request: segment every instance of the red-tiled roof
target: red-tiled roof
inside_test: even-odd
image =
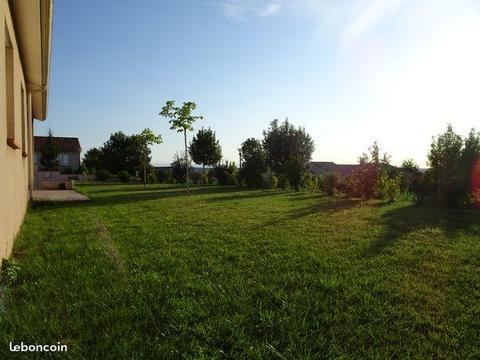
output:
[[[80,152],[81,150],[79,139],[74,137],[53,137],[53,141],[56,147],[59,152]],[[45,136],[34,136],[34,151],[42,151],[45,145],[47,137]]]

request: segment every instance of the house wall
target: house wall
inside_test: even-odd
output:
[[[11,15],[7,0],[0,0],[0,51],[0,194],[0,258],[5,258],[10,255],[15,237],[22,223],[30,196],[29,188],[32,184],[32,141],[33,125],[31,103],[31,97],[27,91]],[[13,76],[7,76],[7,65],[8,51],[12,54],[13,62]],[[7,144],[7,137],[13,134],[21,149],[14,149]],[[13,105],[10,114],[14,122],[9,124],[7,113],[7,103]],[[7,96],[8,92],[7,87],[12,80],[13,103],[11,96]],[[7,31],[11,41],[7,40]],[[7,46],[11,46],[11,50],[6,50]]]
[[[69,166],[75,171],[79,169],[80,165],[80,153],[78,152],[69,152],[71,153],[67,153],[69,157]]]

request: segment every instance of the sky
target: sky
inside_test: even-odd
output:
[[[457,132],[465,136],[472,127],[480,128],[480,0],[145,0],[57,0],[55,4],[48,119],[35,124],[35,135],[45,135],[50,127],[55,135],[79,137],[83,150],[102,145],[112,132],[137,133],[147,127],[163,137],[164,143],[152,147],[152,163],[159,166],[170,163],[175,152],[183,150],[183,136],[169,129],[168,120],[157,115],[167,100],[197,102],[197,115],[205,116],[194,128],[209,127],[215,130],[227,161],[238,160],[237,148],[249,137],[260,138],[272,119],[287,119],[295,125],[303,126],[316,142],[313,160],[352,164],[377,139],[382,150],[392,155],[392,163],[397,165],[409,157],[424,168],[431,140],[451,123]]]

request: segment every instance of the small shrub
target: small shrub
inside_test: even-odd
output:
[[[209,175],[208,173],[203,173],[201,176],[201,184],[204,185],[208,185],[210,184],[210,180]]]
[[[104,169],[101,169],[96,172],[96,179],[99,181],[107,181],[110,179],[111,175],[109,171]]]
[[[118,175],[119,180],[123,183],[128,183],[130,180],[130,175],[127,170],[123,170],[119,172]]]
[[[416,196],[413,192],[407,191],[401,191],[401,192],[397,194],[396,199],[397,201],[404,202],[415,202],[416,200]]]
[[[219,185],[238,185],[238,170],[234,163],[225,162],[225,163],[214,167],[211,172],[214,177],[218,180]]]
[[[387,174],[383,174],[379,181],[379,190],[378,192],[381,197],[386,199],[390,202],[394,202],[397,196],[400,192],[400,184],[401,180],[399,176],[393,178],[389,178]]]
[[[175,179],[177,183],[186,183],[187,167],[186,159],[185,158],[184,154],[179,153],[181,154],[176,154],[174,155],[174,159],[171,164],[171,169],[173,178]],[[190,159],[188,159],[188,172],[190,176],[192,175],[193,171],[192,165]]]
[[[324,176],[322,186],[323,184],[322,190],[328,195],[334,195],[337,193],[339,185],[340,185],[342,181],[341,177],[338,173],[334,172],[331,172]]]
[[[433,200],[435,196],[435,187],[433,177],[430,171],[422,175],[417,175],[412,181],[411,186],[411,190],[416,197],[417,202],[422,202],[428,198]]]
[[[372,163],[367,163],[365,162],[360,164],[359,168],[349,177],[347,184],[347,194],[352,197],[359,197],[367,200],[375,197],[377,193],[379,174],[379,169],[377,165]]]
[[[13,260],[3,259],[1,266],[0,279],[2,283],[6,284],[10,284],[16,282],[17,279],[20,271],[20,269],[15,260]]]
[[[271,181],[271,185],[272,189],[274,189],[278,187],[279,180],[278,179],[276,175],[272,175]]]
[[[308,191],[313,192],[317,192],[319,189],[319,177],[316,175],[312,173],[308,173],[306,177],[305,189]]]
[[[279,175],[278,173],[278,187],[284,190],[290,190],[291,188],[290,182],[288,178],[285,174],[280,173]]]

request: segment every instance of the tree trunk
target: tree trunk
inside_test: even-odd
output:
[[[190,180],[188,155],[187,140],[187,132],[185,128],[184,131],[184,137],[185,151],[186,169],[186,176],[187,192],[191,191],[190,190]]]
[[[146,172],[147,174],[146,167],[146,156],[145,154],[143,160],[144,180],[143,178],[144,182],[144,187],[146,187]]]

